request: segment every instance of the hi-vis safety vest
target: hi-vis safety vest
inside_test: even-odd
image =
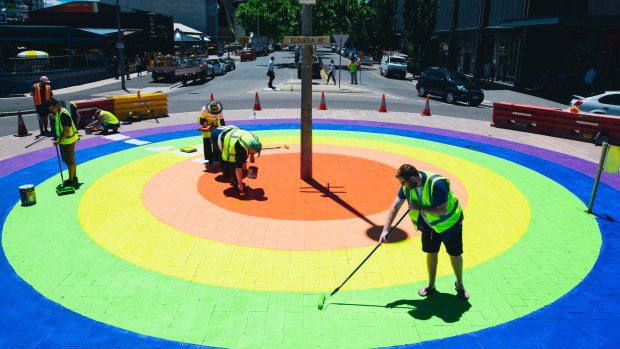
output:
[[[42,105],[41,86],[39,83],[33,85],[34,92],[33,95],[35,106],[40,106]],[[45,87],[45,101],[49,100],[51,96],[51,88],[48,84]]]
[[[350,62],[348,66],[349,69],[351,73],[356,73],[358,67],[356,62]]]
[[[440,233],[452,227],[460,218],[462,210],[457,198],[451,190],[449,190],[446,205],[446,214],[444,215],[433,214],[426,212],[424,213],[430,226],[438,233]],[[418,198],[417,192],[415,189],[411,190],[404,186],[402,187],[403,193],[411,202],[415,202],[421,206],[433,206],[432,199],[434,183],[441,180],[445,181],[449,188],[450,183],[448,179],[437,174],[425,172],[427,178],[421,191],[421,198]],[[419,211],[410,211],[409,215],[416,227],[418,226],[417,220],[419,216]]]
[[[249,145],[250,141],[259,139],[253,134],[251,132],[239,129],[234,129],[236,130],[229,131],[225,136],[223,141],[222,158],[223,161],[232,162],[236,162],[236,154],[235,145],[238,141],[241,145],[247,152]]]
[[[61,114],[65,114],[70,118],[71,122],[70,132],[68,136],[59,143],[65,145],[75,143],[78,139],[78,134],[74,123],[69,112],[65,108],[61,108],[60,112],[56,113],[55,124],[55,128],[56,134],[58,138],[62,137],[64,132],[64,128],[61,123]]]
[[[106,115],[109,117],[102,122],[102,123],[115,124],[119,124],[119,120],[118,119],[115,115],[110,112],[104,110],[100,110],[100,115]]]
[[[198,118],[198,123],[203,127],[205,127],[209,125],[214,125],[216,128],[221,126],[221,122],[220,118],[216,115],[211,114],[211,113],[206,110],[202,110]],[[202,137],[205,138],[209,138],[211,134],[211,131],[202,131]]]

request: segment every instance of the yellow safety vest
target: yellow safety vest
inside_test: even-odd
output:
[[[108,117],[104,122],[104,123],[113,124],[118,124],[119,122],[118,118],[113,114],[110,112],[103,110],[102,111],[101,109],[100,114],[107,115]]]
[[[215,125],[215,127],[219,127],[221,126],[221,122],[219,117],[215,115],[213,115],[209,112],[205,110],[203,110],[198,118],[198,123],[203,127],[205,127],[209,125]],[[211,134],[211,131],[202,131],[202,137],[205,138],[209,138]]]
[[[250,141],[259,139],[253,134],[251,132],[240,129],[236,129],[228,132],[225,136],[223,142],[222,157],[223,161],[232,162],[236,162],[236,155],[235,144],[239,141],[241,145],[247,152],[249,145]]]
[[[71,121],[71,133],[64,139],[59,143],[64,145],[69,144],[75,143],[78,139],[78,135],[77,131],[70,114],[65,108],[61,108],[60,112],[56,113],[55,124],[55,128],[57,137],[60,138],[64,132],[64,128],[61,123],[61,114],[66,114]]]
[[[462,210],[457,198],[454,194],[450,187],[449,179],[434,173],[424,172],[427,178],[422,189],[421,198],[418,198],[417,192],[415,189],[411,190],[404,186],[402,186],[403,193],[411,202],[415,202],[421,206],[431,206],[433,205],[431,201],[433,193],[433,189],[434,183],[440,180],[445,181],[448,186],[448,196],[446,204],[447,206],[445,215],[432,214],[427,212],[424,213],[430,225],[438,234],[452,227],[460,218]],[[410,211],[409,215],[416,227],[418,226],[419,211]]]

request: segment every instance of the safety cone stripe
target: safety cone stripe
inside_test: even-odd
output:
[[[430,107],[430,100],[428,96],[426,97],[425,106],[421,114],[423,116],[431,116]]]
[[[253,109],[255,111],[260,111],[261,109],[260,101],[259,100],[259,96],[258,92],[256,92],[255,97],[255,101]]]
[[[22,137],[29,136],[32,134],[27,131],[21,112],[22,111],[18,111],[17,115],[18,117],[18,133],[13,136],[19,137]]]
[[[327,110],[325,99],[324,91],[322,92],[321,101],[318,110]]]
[[[385,98],[385,94],[383,94],[382,97],[381,104],[378,110],[380,112],[387,112],[387,110]]]

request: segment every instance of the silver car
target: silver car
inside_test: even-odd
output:
[[[570,107],[577,106],[581,112],[599,114],[605,114],[617,116],[620,116],[620,91],[609,91],[601,94],[589,97],[585,97],[574,95],[570,103]]]

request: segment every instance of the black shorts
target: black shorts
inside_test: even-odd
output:
[[[419,216],[419,223],[418,230],[422,232],[422,250],[427,253],[435,253],[439,252],[442,242],[444,245],[448,254],[455,257],[462,255],[463,251],[462,234],[462,226],[463,216],[462,214],[459,221],[447,230],[441,233],[438,233],[433,229]]]

